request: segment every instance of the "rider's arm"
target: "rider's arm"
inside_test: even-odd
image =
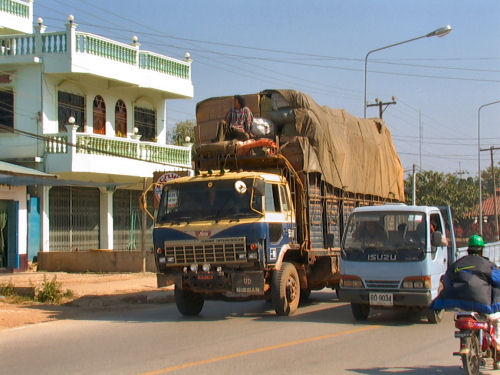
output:
[[[492,270],[491,279],[492,277],[492,283],[494,287],[500,287],[500,270],[495,266]]]

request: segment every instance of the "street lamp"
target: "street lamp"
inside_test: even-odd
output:
[[[448,25],[437,29],[427,34],[414,38],[400,42],[396,43],[383,47],[372,50],[367,53],[365,57],[364,76],[364,105],[363,103],[364,111],[364,118],[366,118],[366,111],[367,105],[366,107],[367,99],[366,101],[367,87],[367,61],[368,57],[371,53],[385,49],[403,44],[424,38],[436,36],[441,37],[446,35],[451,32],[452,28],[450,25]]]
[[[482,108],[495,104],[500,103],[500,100],[492,102],[480,106],[478,110],[478,171],[479,199],[479,233],[482,237],[483,233],[483,225],[482,218],[483,220],[482,199],[482,195],[481,176],[480,155],[481,151],[480,142],[480,112]],[[493,197],[496,199],[496,196]]]

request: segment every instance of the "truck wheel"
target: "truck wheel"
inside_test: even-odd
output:
[[[365,304],[351,303],[351,310],[353,315],[356,320],[367,320],[370,310],[370,306],[367,304]]]
[[[174,292],[175,300],[177,308],[180,313],[185,316],[194,316],[198,315],[201,311],[204,304],[204,300],[201,294],[192,292],[191,290],[184,289],[176,284]]]
[[[444,309],[438,310],[433,310],[431,309],[427,311],[427,319],[429,323],[433,324],[437,324],[441,322],[444,315]]]
[[[303,304],[309,301],[311,293],[311,289],[308,288],[300,291],[300,304]]]
[[[300,283],[298,273],[295,267],[292,263],[284,262],[282,265],[280,270],[273,272],[271,290],[272,288],[272,303],[277,315],[291,315],[295,313],[298,307],[300,298]]]

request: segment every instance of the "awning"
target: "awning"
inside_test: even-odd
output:
[[[33,169],[13,164],[0,161],[0,176],[6,175],[15,176],[34,176],[48,178],[56,178],[56,176],[52,174],[48,174],[35,169]]]

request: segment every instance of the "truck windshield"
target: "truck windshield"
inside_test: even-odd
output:
[[[423,260],[426,255],[426,228],[425,214],[421,212],[361,212],[351,215],[344,236],[341,256],[344,260],[372,262],[406,262]]]
[[[164,187],[157,216],[157,223],[176,222],[188,222],[204,220],[213,220],[217,221],[225,219],[233,220],[237,221],[242,218],[261,216],[255,210],[262,210],[255,202],[252,211],[250,202],[252,194],[253,183],[253,179],[241,179],[239,180],[214,180],[169,184]],[[255,200],[262,202],[261,198]],[[258,194],[255,192],[254,196]]]

